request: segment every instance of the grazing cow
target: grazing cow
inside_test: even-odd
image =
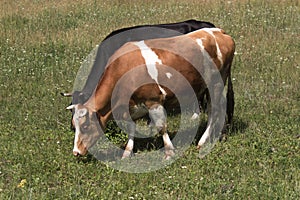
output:
[[[74,113],[72,122],[76,128],[73,153],[76,156],[81,155],[85,155],[90,147],[94,145],[100,135],[99,127],[105,129],[108,120],[114,117],[128,122],[128,142],[122,157],[127,157],[132,153],[135,129],[135,125],[134,121],[148,114],[149,116],[163,138],[165,149],[165,154],[167,159],[174,155],[174,147],[168,135],[165,110],[178,106],[178,100],[174,94],[184,94],[189,87],[181,81],[182,77],[187,80],[190,86],[199,98],[209,89],[209,103],[211,103],[211,108],[208,114],[208,122],[207,127],[198,144],[199,149],[213,136],[215,129],[215,119],[221,120],[222,125],[225,125],[220,116],[216,116],[212,110],[222,104],[222,92],[227,79],[230,86],[228,86],[227,97],[233,98],[233,94],[230,77],[231,67],[235,49],[235,44],[231,37],[225,33],[222,29],[214,28],[205,28],[183,35],[174,37],[145,40],[127,43],[117,50],[110,59],[91,97],[83,104],[73,104],[66,109],[73,109]],[[232,112],[232,108],[227,108],[227,113]],[[219,75],[221,81],[216,81]],[[172,89],[164,86],[171,85]],[[130,94],[128,99],[124,98]],[[186,101],[190,100],[188,95]]]
[[[216,26],[209,22],[193,20],[192,18],[191,20],[175,23],[164,24],[146,25],[142,25],[131,27],[127,27],[122,29],[116,30],[112,32],[103,40],[98,49],[96,59],[87,79],[86,83],[81,91],[74,91],[72,94],[68,93],[62,93],[62,95],[67,96],[71,96],[72,100],[71,104],[84,103],[90,97],[96,86],[100,77],[103,72],[108,60],[115,51],[127,42],[132,41],[137,41],[149,39],[159,38],[163,38],[181,35],[203,28],[212,28]]]

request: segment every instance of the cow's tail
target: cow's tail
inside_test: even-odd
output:
[[[234,94],[232,82],[231,75],[231,70],[229,70],[228,82],[227,93],[226,100],[227,98],[227,111],[226,109],[227,115],[227,122],[230,126],[232,123],[232,122],[234,111]]]

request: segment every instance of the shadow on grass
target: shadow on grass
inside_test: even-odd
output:
[[[229,128],[228,133],[229,137],[231,135],[239,134],[239,133],[243,134],[248,127],[249,126],[248,122],[244,121],[243,120],[238,118],[234,118],[233,121],[232,125]]]
[[[154,151],[163,150],[164,146],[164,142],[163,141],[162,136],[154,136],[156,137],[142,138],[134,138],[134,146],[133,153],[143,152],[148,151]],[[78,162],[85,162],[83,163],[99,161],[97,158],[101,158],[102,161],[112,162],[120,159],[122,155],[123,151],[118,151],[108,149],[104,150],[100,150],[94,155],[89,154],[83,157],[78,157]],[[222,132],[221,141],[226,141],[227,138],[236,134],[240,134],[244,133],[248,126],[248,123],[236,117],[233,121],[232,125]],[[207,122],[205,120],[201,120],[199,126],[192,127],[184,130],[186,134],[184,140],[187,141],[193,141],[192,145],[196,146],[201,137],[205,131]],[[168,133],[172,141],[178,132],[174,131]],[[118,148],[125,149],[126,142],[118,145]],[[196,131],[197,128],[197,133],[194,138],[194,134],[188,134]]]

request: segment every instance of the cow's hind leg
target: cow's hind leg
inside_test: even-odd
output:
[[[213,123],[211,115],[211,100],[209,96],[207,99],[208,103],[207,101],[208,111],[208,120],[207,127],[204,133],[201,137],[198,143],[197,149],[201,149],[210,136],[211,135],[212,127]]]
[[[176,154],[174,152],[174,147],[167,133],[167,132],[166,113],[162,105],[153,105],[149,110],[149,115],[152,121],[152,122],[158,130],[160,134],[162,134],[165,150],[165,159],[169,159]]]
[[[230,126],[232,124],[232,120],[234,112],[234,93],[232,83],[231,76],[229,73],[228,80],[227,97],[226,96],[227,100],[227,122]]]
[[[134,136],[136,128],[136,126],[134,122],[128,122],[127,126],[128,130],[127,129],[128,133],[128,141],[125,148],[122,158],[122,159],[124,158],[131,157],[129,156],[133,153],[132,152],[134,145]]]
[[[226,112],[225,98],[222,93],[223,89],[224,91],[224,87],[221,83],[218,83],[211,85],[211,89],[209,94],[208,103],[208,120],[207,127],[199,142],[198,143],[198,149],[202,149],[204,145],[208,145],[207,150],[211,149],[214,144],[214,142],[218,140],[220,138],[222,129],[224,125]],[[210,144],[206,143],[210,141]]]

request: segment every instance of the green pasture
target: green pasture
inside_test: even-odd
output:
[[[174,199],[300,199],[300,34],[300,17],[299,0],[271,0],[267,1],[253,0],[234,0],[220,1],[192,0],[178,1],[98,0],[73,1],[69,0],[54,1],[38,0],[0,0],[0,199]],[[168,23],[192,19],[209,21],[222,28],[233,37],[236,43],[236,53],[232,70],[236,102],[234,122],[226,141],[217,143],[212,152],[200,160],[196,146],[192,145],[178,160],[164,168],[154,172],[135,174],[118,171],[109,167],[93,158],[75,158],[72,154],[74,133],[70,129],[71,112],[65,110],[71,99],[61,97],[60,92],[68,92],[72,90],[77,71],[88,54],[107,35],[113,30],[124,27],[142,24]],[[110,131],[114,132],[114,127],[110,126]],[[205,125],[205,116],[201,123]]]

